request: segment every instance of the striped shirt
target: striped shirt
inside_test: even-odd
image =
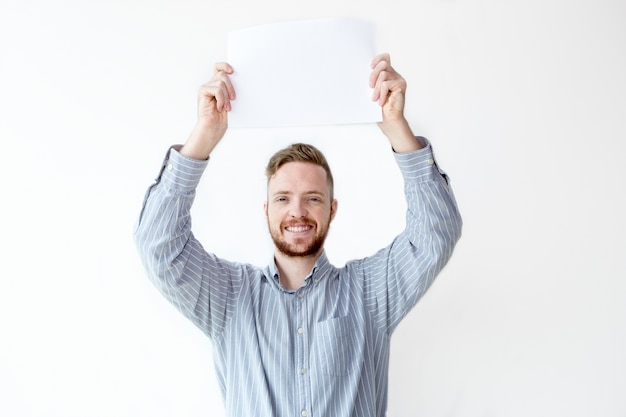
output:
[[[223,260],[204,250],[190,230],[190,211],[198,182],[208,162],[186,158],[173,149],[169,151],[156,182],[149,188],[135,232],[135,240],[147,274],[165,298],[196,325],[212,340],[217,377],[228,415],[232,417],[383,417],[387,407],[388,373],[391,333],[426,291],[450,257],[461,232],[461,219],[446,175],[438,169],[429,143],[424,149],[408,153],[394,154],[404,179],[407,208],[406,228],[389,246],[366,258],[349,262],[342,268],[333,267],[323,252],[301,288],[288,291],[280,285],[277,266],[272,262],[264,268]]]

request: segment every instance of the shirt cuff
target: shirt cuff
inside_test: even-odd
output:
[[[394,156],[399,166],[405,181],[410,182],[421,182],[433,180],[434,173],[438,170],[433,170],[433,165],[436,165],[431,144],[424,138],[419,138],[425,142],[425,146],[419,150],[402,153],[394,153]]]
[[[194,191],[198,185],[204,171],[208,164],[208,160],[196,160],[185,156],[179,153],[180,146],[172,146],[169,150],[164,160],[159,180],[174,189],[183,193]]]

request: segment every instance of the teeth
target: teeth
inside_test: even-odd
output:
[[[310,226],[291,226],[293,227],[288,227],[287,230],[291,232],[297,233],[306,231],[310,229]]]

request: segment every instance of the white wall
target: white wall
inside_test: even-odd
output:
[[[211,76],[213,62],[225,59],[228,30],[294,18],[361,17],[377,22],[379,50],[390,52],[395,66],[409,81],[407,112],[415,131],[432,139],[440,163],[450,176],[465,222],[464,235],[449,266],[393,337],[389,416],[626,416],[626,258],[625,254],[626,110],[626,3],[619,1],[368,0],[265,1],[3,1],[0,7],[0,135],[3,150],[0,174],[3,193],[0,310],[0,416],[222,416],[223,411],[213,372],[210,342],[160,297],[143,276],[130,235],[146,188],[152,182],[167,146],[184,141],[195,120],[195,88]],[[227,257],[264,265],[272,252],[262,215],[264,162],[273,150],[294,140],[312,141],[326,151],[335,171],[340,209],[326,248],[337,265],[383,246],[404,225],[401,181],[386,142],[374,125],[304,129],[230,131],[215,153],[195,205],[195,230],[206,246]]]

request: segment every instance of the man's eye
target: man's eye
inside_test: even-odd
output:
[[[286,202],[287,200],[287,198],[285,197],[278,197],[274,200],[277,202]]]

